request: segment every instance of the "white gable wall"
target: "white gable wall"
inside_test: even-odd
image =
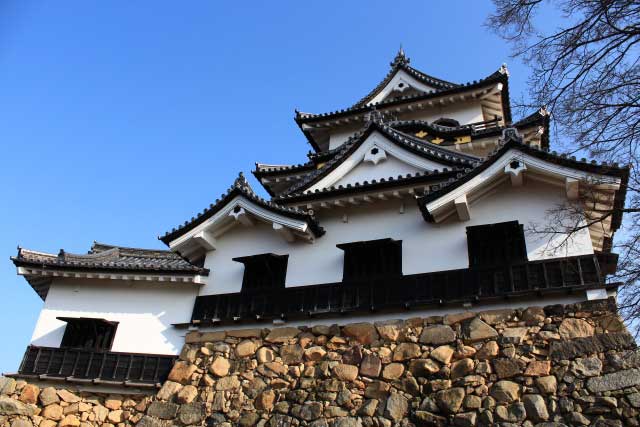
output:
[[[424,92],[429,92],[435,89],[434,88],[423,83],[410,75],[403,70],[399,70],[390,81],[367,105],[370,105],[384,100],[397,89],[401,96],[402,94],[401,90],[407,91],[413,89]],[[400,83],[404,85],[402,88],[399,87]]]
[[[442,170],[446,165],[419,156],[405,149],[390,141],[380,133],[375,131],[347,158],[341,161],[340,165],[306,191],[312,191],[336,185],[356,182],[358,181],[385,178],[421,171],[431,171],[437,169]],[[388,159],[380,161],[376,166],[370,162],[363,162],[366,155],[375,147],[385,151]]]
[[[59,347],[67,324],[56,317],[82,317],[99,318],[119,322],[111,351],[156,354],[178,354],[184,343],[184,332],[172,327],[171,324],[189,322],[199,285],[187,284],[180,284],[129,282],[119,282],[112,280],[80,279],[55,279],[51,286],[34,331],[31,344],[39,346]]]
[[[321,223],[328,232],[311,244],[298,241],[292,244],[286,242],[265,224],[252,227],[236,227],[218,239],[218,249],[208,253],[204,266],[212,271],[205,280],[206,284],[201,290],[200,295],[236,292],[240,291],[244,269],[242,264],[232,261],[234,257],[253,255],[263,253],[289,254],[286,286],[295,286],[337,282],[342,281],[343,253],[335,244],[384,238],[388,237],[403,241],[403,274],[412,274],[468,267],[466,227],[470,226],[517,220],[526,227],[531,223],[545,224],[547,210],[566,200],[562,189],[543,184],[531,183],[515,189],[506,183],[495,192],[471,204],[471,221],[463,222],[452,219],[440,224],[424,222],[414,199],[390,200],[383,203],[365,204],[350,208],[336,209],[317,212]],[[548,238],[537,235],[526,234],[529,260],[593,253],[589,232],[585,232],[575,236],[562,253],[546,252]],[[404,203],[404,214],[399,214],[401,203]],[[348,222],[343,222],[345,212]]]
[[[334,186],[361,183],[365,181],[371,182],[372,179],[378,180],[390,177],[396,178],[400,175],[413,174],[424,171],[424,169],[413,166],[401,161],[389,154],[387,158],[376,165],[370,162],[361,162],[344,176],[333,184]]]

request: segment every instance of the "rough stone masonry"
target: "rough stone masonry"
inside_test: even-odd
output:
[[[248,329],[219,332],[190,332],[179,359],[162,387],[155,395],[103,395],[62,388],[59,383],[45,388],[8,378],[0,379],[0,426],[5,427],[84,427],[99,425],[108,427],[231,426],[287,427],[496,426],[640,426],[640,353],[616,313],[615,301],[611,299],[563,306],[532,307],[525,309],[499,310],[374,323],[361,323],[304,328]]]

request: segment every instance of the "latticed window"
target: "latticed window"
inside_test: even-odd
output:
[[[118,322],[108,321],[104,319],[90,318],[81,318],[59,317],[57,318],[67,323],[60,347],[71,348],[76,348],[96,350],[110,350],[114,340]]]
[[[386,239],[339,244],[336,246],[344,251],[344,259],[343,280],[344,282],[378,278],[393,277],[402,275],[402,242],[388,238]]]
[[[250,256],[233,258],[233,260],[244,264],[244,272],[242,286],[242,292],[256,290],[279,288],[285,288],[286,273],[288,260],[288,255],[279,255],[268,253]]]
[[[518,221],[507,222],[467,227],[467,240],[469,260],[470,267],[498,266],[506,264],[513,264],[527,261],[527,253],[523,227]]]

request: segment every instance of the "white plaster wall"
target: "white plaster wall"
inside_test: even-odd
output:
[[[386,159],[375,165],[370,162],[362,162],[355,167],[332,185],[334,186],[361,183],[365,181],[378,180],[390,177],[396,178],[400,175],[413,174],[424,171],[425,169],[413,166],[401,161],[388,154]],[[436,166],[445,167],[442,165],[433,164]]]
[[[438,108],[432,108],[410,112],[398,113],[398,120],[424,120],[428,122],[432,122],[440,118],[451,118],[456,120],[462,125],[485,120],[484,119],[481,106],[479,101],[474,102],[456,103],[457,104],[443,106]]]
[[[119,323],[111,351],[159,354],[178,354],[184,342],[184,332],[173,328],[171,324],[189,322],[199,286],[191,284],[180,284],[125,282],[75,279],[56,279],[52,284],[35,328],[32,338],[32,345],[58,347],[62,339],[66,323],[55,318],[60,317],[81,317],[102,318]]]
[[[244,268],[242,264],[232,261],[232,258],[263,253],[289,254],[286,286],[295,286],[342,281],[343,253],[335,244],[391,237],[403,241],[403,274],[411,274],[462,268],[468,267],[466,232],[467,226],[517,220],[526,227],[531,223],[545,223],[547,211],[563,201],[565,196],[561,188],[531,182],[520,188],[515,188],[505,184],[493,193],[471,204],[471,221],[463,222],[453,219],[440,224],[432,224],[424,221],[414,199],[395,200],[352,207],[318,211],[318,216],[327,233],[312,244],[297,241],[292,244],[287,243],[267,225],[257,225],[253,227],[237,226],[218,238],[218,249],[208,253],[205,265],[211,272],[200,295],[236,292],[240,291]],[[530,234],[526,235],[529,260],[594,253],[587,230],[575,237],[561,253],[546,252],[548,238]],[[399,214],[400,204],[404,204],[404,214]],[[348,223],[343,222],[343,214],[347,214]]]
[[[399,70],[387,85],[366,105],[370,105],[385,100],[393,91],[399,83],[403,83],[411,88],[425,92],[431,92],[434,88],[423,83],[402,70]]]
[[[426,171],[441,170],[447,166],[441,163],[419,156],[392,142],[385,136],[376,131],[371,134],[349,157],[345,159],[333,170],[326,176],[305,191],[312,192],[316,190],[349,183],[361,182],[368,180],[392,177],[396,178],[399,175],[413,174],[419,171]],[[369,161],[363,162],[373,147],[385,152],[386,158],[375,165]]]

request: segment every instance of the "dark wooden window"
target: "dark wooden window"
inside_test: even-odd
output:
[[[245,267],[242,285],[242,292],[253,290],[280,288],[284,288],[285,284],[288,255],[279,255],[269,253],[250,256],[233,258],[233,260],[242,263]]]
[[[460,126],[460,124],[457,120],[449,118],[441,118],[437,120],[432,123],[434,124],[445,127],[455,128]]]
[[[467,240],[469,260],[470,267],[496,266],[507,264],[521,263],[527,261],[527,253],[525,240],[523,226],[516,221],[507,222],[467,227]]]
[[[344,251],[344,259],[343,282],[364,280],[369,279],[402,276],[402,242],[388,238],[386,239],[339,244],[336,246]]]
[[[114,340],[118,322],[113,322],[102,319],[90,318],[80,318],[58,317],[58,319],[66,322],[67,324],[62,340],[61,347],[68,348],[76,348],[96,350],[110,350]]]

